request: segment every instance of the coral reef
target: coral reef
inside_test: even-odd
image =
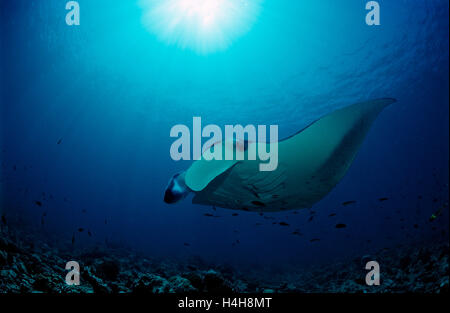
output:
[[[344,293],[370,293],[375,292],[386,293],[395,292],[440,293],[449,291],[449,242],[398,247],[394,249],[384,249],[373,255],[367,255],[328,265],[316,265],[290,271],[276,275],[256,269],[252,271],[234,269],[225,265],[205,265],[204,262],[193,260],[178,261],[152,258],[139,255],[130,249],[98,247],[86,250],[70,251],[60,248],[51,247],[45,242],[23,234],[18,235],[3,231],[0,235],[0,293],[100,293],[194,293],[198,292],[219,293],[245,293],[249,292],[272,293]],[[364,264],[371,259],[382,260],[381,284],[377,286],[366,286]],[[65,268],[67,260],[75,255],[80,262],[81,282],[79,286],[65,284],[65,278],[68,272]]]

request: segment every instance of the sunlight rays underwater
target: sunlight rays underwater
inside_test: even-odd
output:
[[[139,3],[143,10],[142,22],[149,31],[157,36],[158,39],[170,45],[176,45],[183,49],[189,49],[201,54],[207,54],[218,51],[222,51],[229,47],[234,40],[248,32],[256,20],[260,10],[260,4],[261,0],[140,0]]]

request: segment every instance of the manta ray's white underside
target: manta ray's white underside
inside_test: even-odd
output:
[[[350,166],[358,151],[360,146],[377,115],[388,105],[396,101],[394,99],[386,98],[351,105],[336,111],[319,119],[303,130],[292,136],[278,143],[278,168],[273,171],[260,171],[259,165],[261,160],[249,160],[237,161],[215,160],[208,161],[203,159],[194,162],[186,172],[185,183],[195,193],[193,204],[212,205],[225,208],[253,211],[275,211],[305,208],[310,207],[328,194],[344,175]],[[267,143],[249,143],[249,150],[251,145],[258,145]]]

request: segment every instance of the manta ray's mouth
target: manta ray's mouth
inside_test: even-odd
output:
[[[184,171],[182,174],[178,173],[173,176],[170,180],[168,185],[165,191],[164,198],[164,202],[170,204],[176,203],[177,202],[184,198],[188,194],[190,190],[189,189],[184,182]]]
[[[167,189],[166,190],[164,196],[164,202],[170,204],[176,203],[178,201],[176,196],[169,188]]]

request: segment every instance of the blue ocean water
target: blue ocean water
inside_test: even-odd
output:
[[[449,65],[448,0],[380,1],[382,25],[369,27],[365,22],[365,3],[360,1],[260,1],[258,12],[248,30],[216,51],[200,51],[161,39],[145,25],[143,7],[138,1],[80,0],[81,22],[79,26],[66,26],[66,1],[2,0],[0,5],[1,115],[1,210],[16,227],[34,227],[35,235],[57,237],[63,243],[70,243],[73,233],[77,236],[76,245],[84,247],[113,242],[130,246],[151,256],[187,258],[199,257],[212,262],[223,262],[243,266],[324,263],[357,254],[367,254],[381,248],[414,242],[448,239],[448,207],[431,225],[428,218],[448,201],[449,121],[448,73]],[[279,124],[280,137],[286,137],[326,114],[350,104],[381,97],[393,97],[398,101],[381,113],[369,133],[348,173],[332,192],[310,210],[266,214],[291,225],[287,227],[275,225],[255,213],[239,211],[239,216],[232,216],[233,210],[192,205],[189,198],[174,205],[163,203],[164,190],[171,175],[188,168],[190,161],[173,161],[168,153],[173,140],[168,133],[175,124],[191,125],[193,116],[201,116],[204,124]],[[91,230],[92,237],[76,231],[79,227]],[[335,223],[346,223],[346,229],[335,229]],[[301,229],[302,237],[291,235],[295,228]],[[355,205],[341,206],[347,200],[356,200]],[[203,215],[212,212],[221,218],[211,218]],[[45,225],[40,223],[45,212]]]

